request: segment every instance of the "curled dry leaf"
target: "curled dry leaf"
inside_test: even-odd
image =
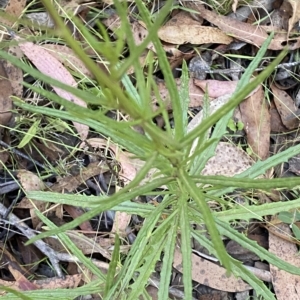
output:
[[[35,174],[29,171],[25,170],[19,170],[17,176],[19,180],[21,185],[25,192],[34,191],[39,191],[44,189],[45,187],[45,186],[42,180]]]
[[[224,44],[228,44],[232,42],[232,38],[225,34],[220,30],[216,28],[205,26],[201,26],[200,23],[191,18],[189,14],[184,14],[183,18],[181,14],[179,14],[176,15],[162,27],[158,30],[158,35],[160,39],[166,42],[174,44],[183,44],[187,43],[198,44],[213,43]]]
[[[189,25],[179,25],[175,26],[173,25],[171,26],[165,26],[159,29],[158,34],[159,38],[164,41],[173,44],[179,45],[188,43],[195,44],[205,44],[209,43],[228,44],[232,42],[232,38],[223,33],[220,29],[211,27],[198,25],[190,27]]]
[[[299,22],[300,18],[300,4],[298,0],[286,0],[286,2],[290,4],[292,8],[292,15],[289,20],[288,32],[289,34],[297,22]]]
[[[269,251],[274,254],[278,257],[287,262],[291,264],[300,268],[300,260],[297,247],[294,243],[288,241],[281,238],[282,234],[289,236],[293,235],[292,234],[288,224],[279,224],[274,227],[278,232],[278,236],[272,232],[273,231],[269,232]],[[295,299],[300,299],[300,276],[294,275],[283,270],[279,270],[276,266],[270,265],[270,270],[272,278],[272,281],[276,296],[278,300]]]
[[[299,120],[297,116],[297,106],[296,108],[295,103],[293,100],[288,94],[288,93],[281,89],[277,88],[275,84],[272,84],[271,87],[272,92],[274,96],[274,102],[281,118],[282,122],[286,128],[290,129],[294,129],[298,127],[299,125]]]
[[[198,256],[192,253],[192,279],[197,282],[215,289],[231,292],[239,292],[253,289],[252,287],[246,283],[232,275],[228,276],[226,275],[227,271],[226,269],[216,264]],[[179,272],[183,273],[182,262],[182,255],[179,249],[175,249],[173,265]]]
[[[41,179],[35,174],[29,171],[25,170],[19,170],[17,176],[22,187],[25,192],[34,191],[41,191],[45,189],[45,185]],[[32,226],[35,230],[40,222],[40,219],[36,214],[35,210],[37,209],[43,213],[46,207],[46,203],[41,201],[33,200],[31,202],[30,200],[30,205],[29,209],[31,218]]]
[[[268,34],[266,30],[260,26],[255,26],[248,23],[242,22],[225,16],[219,15],[213,11],[205,9],[203,5],[198,5],[194,2],[190,1],[186,1],[185,5],[199,12],[204,19],[217,26],[221,30],[227,34],[241,40],[259,47],[263,44],[268,37]],[[279,50],[283,49],[286,45],[287,37],[287,33],[277,33],[274,37],[270,44],[269,43],[268,49],[275,50]],[[300,38],[295,38],[289,41],[289,50],[298,49],[300,46]]]
[[[23,52],[37,68],[40,72],[61,82],[73,87],[77,87],[77,83],[72,76],[64,66],[53,56],[46,50],[42,47],[34,44],[30,42],[22,41],[17,36],[16,40],[20,41],[19,46]],[[57,94],[63,98],[76,104],[83,107],[87,107],[87,104],[83,100],[78,98],[74,95],[55,86],[53,88]],[[74,122],[73,123],[79,134],[81,139],[85,140],[88,134],[88,126]]]
[[[42,46],[53,56],[59,61],[67,67],[88,77],[93,78],[93,74],[89,71],[82,61],[82,60],[78,58],[72,49],[64,45],[48,44]]]
[[[264,92],[261,84],[257,90],[251,96],[247,97],[244,101],[240,103],[240,109],[244,126],[247,136],[247,141],[249,145],[254,153],[258,158],[262,160],[266,159],[269,155],[270,137],[270,113],[267,106],[266,102],[264,98]]]

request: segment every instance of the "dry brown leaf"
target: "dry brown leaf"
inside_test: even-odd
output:
[[[225,95],[226,94],[231,94],[235,91],[238,81],[229,81],[209,80],[202,80],[194,79],[194,81],[195,85],[199,87],[200,87],[205,93],[207,88],[207,90],[208,96],[212,98],[217,98]]]
[[[19,170],[17,176],[23,189],[25,192],[34,191],[40,191],[44,189],[46,187],[45,186],[42,180],[35,174],[29,171],[25,170]]]
[[[267,107],[266,100],[265,102],[263,87],[260,85],[256,92],[247,98],[239,105],[245,130],[247,135],[247,141],[253,152],[258,158],[262,160],[266,159],[269,155],[270,137],[270,113]]]
[[[134,22],[131,22],[133,36],[135,43],[137,46],[141,44],[147,36],[148,34],[148,30],[144,27],[142,23],[137,21],[132,21]],[[156,53],[155,48],[152,42],[151,42],[147,45],[147,49],[151,50]]]
[[[192,27],[188,25],[180,25],[172,26],[168,25],[170,26],[165,26],[159,29],[158,34],[159,38],[164,41],[173,44],[180,45],[188,43],[195,44],[201,44],[199,45],[210,43],[226,44],[226,45],[230,44],[233,40],[232,38],[223,33],[220,29],[212,27],[197,25],[193,25]]]
[[[289,130],[284,126],[284,125],[274,103],[274,101],[271,101],[270,112],[270,117],[271,129],[270,127],[271,132],[285,132]]]
[[[19,258],[26,267],[30,273],[34,273],[38,268],[40,262],[43,258],[43,255],[34,244],[26,245],[25,247],[25,243],[26,243],[28,239],[26,237],[22,236],[18,236],[16,240],[18,249],[19,252],[21,257]],[[29,275],[28,273],[25,275]]]
[[[209,113],[210,115],[217,111],[219,109],[228,102],[232,95],[233,94],[226,94],[210,101]],[[203,119],[203,112],[202,110],[197,114],[195,115],[193,119],[189,122],[187,129],[188,133],[189,132],[195,128],[199,125],[200,125]]]
[[[206,165],[202,172],[203,175],[214,175],[233,176],[241,173],[246,170],[253,165],[254,162],[249,156],[246,152],[236,146],[229,143],[224,142],[220,142],[216,148],[215,155],[207,161]],[[232,94],[228,94],[221,97],[215,99],[210,102],[210,114],[214,113],[217,110],[227,103],[230,98]],[[188,125],[187,131],[189,132],[199,125],[203,119],[203,113],[201,110],[191,121]],[[198,142],[198,139],[196,139],[193,144],[191,151],[191,155],[192,154]]]
[[[23,11],[26,6],[26,0],[9,0],[6,6],[5,11],[5,12],[8,17],[9,18],[6,18],[2,16],[0,18],[0,23],[10,27],[16,22],[21,15]]]
[[[42,47],[34,44],[32,42],[28,42],[20,40],[20,38],[15,38],[20,42],[19,45],[20,48],[23,52],[37,68],[40,72],[61,82],[76,88],[77,84],[73,77],[63,65],[54,57],[46,50]],[[78,105],[86,108],[87,104],[83,100],[78,98],[70,93],[54,86],[53,87],[54,91],[61,97]],[[74,122],[73,123],[79,134],[81,139],[85,140],[88,134],[89,129],[88,126]]]
[[[23,71],[8,61],[4,59],[3,64],[4,67],[13,90],[13,95],[17,97],[22,98],[23,92],[23,83],[22,85],[23,79]],[[20,59],[23,55],[22,51],[20,50],[18,46],[10,46],[8,52],[9,53]]]
[[[275,291],[276,296],[278,300],[295,299],[300,299],[300,276],[294,275],[282,270],[280,270],[276,267],[270,264],[270,269],[272,277],[273,286]],[[300,260],[298,251],[297,246],[293,243],[285,240],[276,235],[270,231],[269,234],[269,251],[274,254],[278,257],[287,262],[295,266],[300,268]],[[280,235],[285,234],[291,236],[292,234],[288,224],[279,224],[275,226]]]
[[[82,60],[78,58],[75,54],[72,49],[64,45],[48,44],[42,46],[44,48],[52,55],[63,64],[67,67],[88,77],[93,78],[93,74],[89,71],[82,61]]]
[[[50,289],[66,288],[70,288],[70,289],[78,287],[78,286],[82,279],[83,275],[84,274],[76,274],[74,275],[66,275],[65,278],[57,278],[59,277],[50,278],[39,280],[34,280],[33,279],[32,284],[36,285],[39,289],[47,289],[52,290]],[[7,281],[0,279],[0,285],[4,286],[9,287],[15,290],[20,290],[20,286],[19,288],[17,281]],[[4,295],[6,293],[1,291],[0,295]]]
[[[176,14],[166,23],[165,22],[165,26],[172,25],[180,25],[178,24],[184,25],[188,25],[192,26],[197,25],[201,25],[201,23],[193,18],[191,16],[191,12],[181,11]]]
[[[297,106],[296,108],[295,103],[293,100],[286,91],[277,88],[275,84],[272,84],[271,87],[272,92],[274,96],[274,102],[281,118],[282,122],[286,128],[290,129],[294,129],[299,127],[299,121],[297,117]]]
[[[25,192],[34,191],[41,191],[45,189],[45,185],[41,179],[35,174],[29,171],[25,170],[19,170],[17,176],[23,189]],[[37,217],[36,213],[36,209],[40,211],[40,212],[44,212],[46,208],[47,204],[45,202],[33,200],[29,200],[29,208],[31,219],[32,224],[32,228],[36,229],[37,227],[40,223],[41,222],[39,217]]]
[[[66,233],[68,236],[78,248],[86,254],[97,253],[99,253],[110,261],[111,260],[111,256],[110,252],[106,249],[99,243],[90,238],[89,238],[85,235],[77,233],[77,232],[72,231]],[[108,248],[108,246],[105,247]]]
[[[51,187],[51,191],[56,192],[58,193],[63,191],[66,192],[73,192],[79,185],[83,183],[90,178],[105,172],[110,169],[104,164],[100,164],[99,162],[92,162],[76,176],[73,175],[67,176],[63,178],[58,178],[56,183]]]
[[[24,291],[37,290],[38,288],[38,286],[28,280],[19,270],[15,269],[14,264],[9,264],[8,266],[9,270],[13,276],[16,281],[15,283],[18,287],[18,290]]]
[[[198,5],[194,2],[190,1],[186,1],[185,5],[199,12],[204,19],[217,26],[221,30],[227,34],[236,38],[240,40],[254,45],[258,47],[262,46],[262,45],[268,37],[266,30],[260,26],[254,26],[250,24],[233,19],[225,16],[219,15],[213,11],[205,9],[203,5]],[[268,49],[275,50],[279,50],[283,49],[286,45],[287,38],[287,34],[283,33],[277,33],[274,37],[270,44],[269,43]],[[289,49],[296,49],[300,47],[300,38],[296,38],[289,41]]]
[[[23,265],[19,263],[16,257],[15,253],[9,251],[9,248],[6,243],[0,242],[0,248],[1,254],[0,261],[2,268],[7,268],[8,265],[13,265],[14,267],[14,269],[16,269],[22,274],[26,274],[30,275],[30,271],[27,270]]]
[[[297,22],[299,22],[300,18],[300,4],[299,0],[284,0],[291,5],[292,9],[292,15],[290,19],[289,18],[288,35],[289,37],[289,34]]]
[[[81,281],[83,275],[81,274],[77,274],[73,275],[66,275],[65,278],[59,278],[57,277],[44,279],[42,280],[34,280],[33,283],[37,285],[41,289],[53,289],[64,288],[68,288],[72,289],[78,287],[78,286]]]
[[[0,125],[2,125],[7,126],[8,124],[11,119],[12,115],[11,111],[13,106],[10,97],[13,93],[13,90],[9,80],[8,79],[7,74],[2,63],[0,61],[0,92],[1,90],[0,99]]]
[[[109,251],[107,249],[113,245],[112,241],[108,239],[104,242],[103,241],[99,243],[99,239],[93,240],[95,239],[90,238],[85,235],[75,232],[66,232],[66,233],[70,239],[82,253],[86,255],[96,253],[100,253],[101,255],[109,260],[111,260],[111,255]],[[45,240],[50,247],[55,251],[61,252],[64,253],[68,253],[68,249],[66,249],[66,246],[62,245],[60,241],[56,239],[50,238],[46,238]]]
[[[253,288],[242,280],[237,278],[232,275],[228,277],[226,274],[228,270],[216,264],[198,256],[192,253],[192,279],[197,282],[215,289],[231,292],[239,292],[252,289]],[[175,249],[173,265],[179,272],[183,273],[182,260],[182,255],[179,249]]]
[[[114,242],[113,238],[104,238],[100,237],[90,238],[85,235],[79,233],[75,231],[67,231],[66,233],[79,250],[83,252],[86,255],[96,253],[101,253],[105,258],[111,259],[111,254],[106,250],[113,246]],[[68,251],[64,245],[57,239],[49,237],[44,239],[50,247],[55,251],[64,253],[68,253]]]
[[[112,230],[110,231],[113,233],[117,233],[121,235],[124,234],[126,235],[126,229],[129,224],[131,220],[131,214],[124,212],[117,211],[115,214],[115,216]]]
[[[158,34],[159,38],[164,41],[169,43],[178,45],[187,43],[196,44],[214,43],[223,44],[228,44],[232,42],[232,38],[225,34],[219,29],[207,26],[201,26],[199,22],[194,20],[189,14],[183,12],[176,15],[163,26],[159,29]]]
[[[74,220],[76,219],[85,213],[85,211],[79,207],[77,207],[69,205],[63,205],[63,207],[66,211]],[[93,228],[89,220],[78,225],[81,230],[88,231],[93,231]]]
[[[215,155],[207,161],[206,165],[202,172],[202,175],[219,175],[231,177],[235,175],[239,174],[245,171],[251,167],[254,163],[250,156],[244,151],[236,146],[232,144],[224,142],[220,142],[216,148]]]
[[[167,55],[168,60],[170,64],[171,69],[174,69],[182,64],[183,60],[188,61],[193,57],[194,57],[194,52],[193,50],[189,52],[183,52],[178,49],[176,45],[166,44],[168,43],[163,43],[163,45],[162,45]]]

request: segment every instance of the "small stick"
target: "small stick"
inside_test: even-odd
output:
[[[39,241],[34,242],[34,245],[43,253],[48,257],[53,267],[57,274],[60,278],[64,278],[64,275],[60,267],[59,262],[60,260],[64,260],[68,257],[63,254],[64,253],[59,253],[50,248],[48,244],[41,240],[37,240]],[[25,223],[12,213],[8,214],[8,219],[9,223],[17,228],[29,239],[35,236],[36,236],[33,229],[32,229]],[[0,202],[0,214],[2,217],[6,215],[8,213],[8,209],[2,204]]]

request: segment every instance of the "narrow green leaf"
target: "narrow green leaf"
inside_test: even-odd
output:
[[[181,81],[181,85],[179,91],[180,102],[181,110],[181,116],[182,122],[181,122],[183,127],[182,130],[183,134],[185,135],[187,131],[188,119],[188,109],[190,100],[189,93],[189,71],[185,60],[183,60],[182,69]]]
[[[163,74],[166,85],[169,93],[172,100],[172,104],[174,120],[175,128],[175,139],[178,140],[184,136],[181,107],[181,103],[177,87],[171,69],[170,65],[167,58],[166,53],[162,46],[157,34],[152,35],[152,41],[155,47],[156,52],[160,67]],[[141,0],[138,0],[135,2],[147,27],[150,35],[153,30],[159,30],[152,25],[149,11]],[[166,16],[169,12],[173,4],[173,1],[167,0],[159,15]]]
[[[113,285],[117,266],[120,259],[119,254],[120,256],[120,242],[119,235],[117,234],[115,234],[114,245],[114,250],[113,250],[111,262],[110,262],[105,285],[104,296],[105,297],[108,293],[110,289]]]
[[[181,243],[180,248],[182,255],[183,271],[183,275],[184,293],[186,299],[192,299],[192,273],[191,244],[190,240],[191,236],[190,220],[188,214],[188,208],[187,203],[188,199],[186,197],[182,197],[178,200],[179,202],[178,208],[180,212],[180,221],[179,221],[181,232]]]
[[[144,251],[151,250],[148,254],[150,256],[152,251],[155,256],[160,249],[154,250],[151,246],[151,240],[154,244],[158,243],[158,247],[163,247],[163,242],[161,245],[161,237],[156,240],[151,238],[155,235],[154,229],[160,217],[162,212],[170,203],[167,198],[160,205],[156,207],[154,211],[148,216],[144,222],[143,226],[140,230],[138,235],[135,241],[126,257],[126,259],[117,280],[114,285],[109,292],[106,298],[108,300],[119,299],[120,295],[128,288],[130,281],[134,279],[134,275],[138,268],[140,266],[144,264],[144,258],[147,258]],[[162,228],[167,228],[164,226],[169,226],[168,223],[172,224],[172,218],[167,218],[164,223],[161,224]],[[142,285],[142,289],[146,285],[148,278],[143,277],[142,281],[138,282]],[[151,256],[152,260],[156,257]],[[155,259],[154,263],[157,261]],[[140,289],[137,291],[140,292]],[[146,263],[150,263],[149,261]]]
[[[6,291],[8,293],[12,293],[10,294],[2,296],[4,295],[0,296],[2,297],[6,297],[8,299],[19,299],[28,300],[32,300],[35,298],[31,298],[28,294],[28,296],[23,293],[9,287],[4,286],[0,286],[0,290]],[[14,295],[11,295],[12,294]]]
[[[254,253],[262,259],[260,260],[265,260],[282,270],[284,270],[292,274],[300,275],[300,268],[292,265],[289,263],[282,260],[267,250],[260,246],[255,241],[251,240],[244,235],[240,233],[232,228],[227,224],[222,221],[216,219],[216,223],[219,230],[222,235],[224,235],[240,244],[243,247],[249,250]]]
[[[173,212],[176,214],[170,227],[170,229],[167,234],[165,247],[164,248],[164,254],[162,268],[160,274],[160,285],[158,293],[158,298],[159,300],[163,300],[168,299],[169,291],[170,280],[172,272],[172,266],[174,258],[174,251],[176,242],[178,226],[178,212]]]
[[[44,232],[29,240],[26,244],[30,244],[37,240],[53,235],[55,235],[63,231],[69,230],[90,219],[104,211],[109,209],[123,202],[143,194],[170,182],[171,180],[169,177],[164,179],[158,179],[144,186],[138,187],[134,189],[127,193],[125,188],[119,192],[111,196],[106,199],[99,200],[99,206],[85,213],[79,217],[72,221],[62,226],[57,229],[51,230],[47,232]],[[28,198],[45,201],[44,199],[47,197],[47,201],[51,202],[51,198],[56,194],[49,192],[28,192]],[[77,196],[64,194],[66,195],[57,194],[56,197],[60,197],[61,203],[65,202],[64,200],[68,198],[73,199],[73,204],[75,198],[78,199],[83,196],[78,195]],[[83,197],[83,199],[87,199],[89,197]],[[71,205],[72,202],[66,201]],[[71,196],[71,198],[68,197]]]
[[[30,142],[32,138],[36,135],[40,122],[40,120],[36,120],[31,126],[25,134],[23,138],[20,142],[18,146],[16,147],[21,148],[22,148]]]
[[[222,265],[224,265],[229,272],[230,270],[230,265],[228,261],[228,255],[225,248],[216,226],[215,221],[202,193],[197,187],[190,177],[184,170],[180,170],[179,174],[179,178],[183,185],[186,191],[190,194],[192,198],[196,203],[200,210],[202,214],[204,222],[210,234],[212,241],[214,245],[215,249],[217,249],[218,256]]]
[[[238,178],[234,177],[218,176],[205,176],[199,175],[192,177],[195,182],[205,184],[224,186],[236,188],[255,189],[267,190],[274,189],[279,188],[277,189],[284,188],[295,188],[296,186],[300,186],[300,178],[294,177],[296,178],[290,178],[287,181],[285,178],[263,179]]]

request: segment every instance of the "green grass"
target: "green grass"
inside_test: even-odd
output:
[[[135,46],[124,3],[115,2],[115,6],[122,21],[122,26],[118,33],[118,39],[113,47],[109,39],[103,34],[103,40],[99,42],[78,20],[72,20],[81,31],[90,45],[110,64],[110,77],[97,67],[73,38],[49,1],[42,1],[58,26],[62,39],[71,47],[95,76],[95,85],[100,93],[97,97],[94,91],[74,89],[45,76],[27,64],[14,58],[4,51],[0,51],[0,56],[10,61],[37,79],[64,89],[85,100],[88,104],[101,106],[102,110],[95,112],[88,108],[81,108],[40,87],[23,82],[26,88],[42,95],[58,105],[50,107],[41,107],[18,100],[14,102],[17,107],[38,117],[44,116],[65,121],[75,121],[87,125],[94,131],[107,137],[113,142],[145,162],[144,166],[133,181],[111,196],[90,196],[57,194],[49,192],[29,192],[27,196],[35,200],[74,205],[91,208],[84,215],[58,228],[43,215],[37,212],[42,221],[49,227],[49,231],[40,234],[29,242],[48,236],[58,235],[71,252],[96,276],[96,280],[82,287],[71,290],[51,290],[52,297],[59,299],[72,299],[76,296],[92,293],[100,293],[104,299],[138,299],[139,295],[147,295],[145,288],[157,262],[162,259],[161,280],[158,299],[168,299],[169,282],[172,274],[172,257],[177,239],[180,235],[183,260],[183,278],[185,299],[192,299],[191,262],[191,237],[209,250],[228,271],[248,282],[264,299],[276,299],[264,283],[246,270],[242,265],[227,254],[222,239],[222,235],[236,241],[256,254],[262,259],[294,274],[300,275],[300,270],[281,260],[231,227],[231,221],[254,218],[260,220],[265,216],[275,214],[281,211],[299,207],[300,199],[292,201],[243,207],[233,205],[224,205],[224,197],[239,188],[246,192],[255,188],[264,191],[279,187],[293,188],[300,185],[300,179],[296,178],[288,182],[284,179],[268,180],[254,179],[268,170],[300,152],[300,146],[295,146],[264,161],[259,161],[248,170],[241,174],[227,179],[217,176],[204,177],[199,175],[207,160],[207,152],[212,154],[223,134],[235,108],[251,90],[264,81],[287,53],[283,51],[268,67],[250,82],[253,72],[263,57],[272,36],[265,43],[259,51],[244,74],[232,98],[224,107],[208,117],[194,130],[187,132],[187,89],[188,73],[187,68],[183,66],[182,87],[178,92],[166,55],[156,34],[172,7],[172,1],[168,1],[154,20],[142,1],[136,1],[142,19],[148,28],[149,35],[139,47]],[[108,209],[139,215],[145,219],[134,243],[126,257],[121,260],[119,250],[121,241],[117,239],[108,274],[104,274],[86,257],[80,252],[64,232]],[[174,128],[165,117],[167,131],[156,127],[152,120],[158,113],[151,110],[151,93],[157,88],[152,73],[144,73],[139,64],[138,58],[150,40],[155,46],[158,59],[152,64],[158,64],[162,72],[172,100]],[[162,203],[156,207],[131,201],[136,197],[157,192],[163,184],[167,186]],[[130,117],[130,122],[126,123],[108,118],[104,113],[111,109],[118,110]],[[31,299],[50,299],[46,291],[37,290],[22,293]],[[162,176],[147,183],[140,184],[152,167],[158,169]],[[213,212],[207,202],[212,198],[223,206],[223,212]],[[208,238],[192,228],[192,224],[205,224],[208,232]],[[125,71],[133,66],[135,71],[136,86],[132,85]],[[198,143],[195,154],[189,157],[192,144],[199,136],[204,138]],[[37,135],[38,121],[30,122],[31,135]],[[216,124],[213,138],[205,140],[206,131]],[[125,35],[129,56],[121,61]],[[143,128],[145,135],[138,134],[131,125],[138,125]],[[197,183],[210,183],[215,189],[200,188]],[[14,299],[22,296],[9,294],[4,299]],[[21,143],[30,142],[30,137],[26,134]],[[119,85],[120,80],[124,84],[124,90]],[[61,104],[66,110],[57,109]],[[163,107],[159,113],[166,114]]]

